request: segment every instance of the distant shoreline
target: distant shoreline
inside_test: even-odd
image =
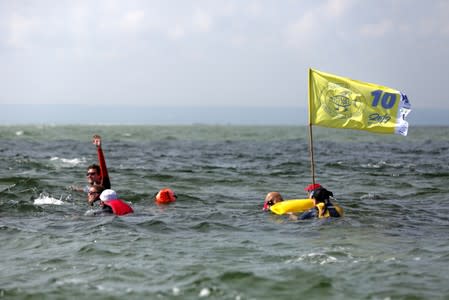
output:
[[[0,120],[0,125],[40,125],[44,124],[55,125],[175,125],[240,125],[261,126],[268,125],[307,126],[307,107],[294,106],[290,107],[168,107],[158,107],[98,106],[72,105],[39,105],[3,104]],[[413,108],[407,119],[411,126],[449,126],[449,109],[431,109]]]

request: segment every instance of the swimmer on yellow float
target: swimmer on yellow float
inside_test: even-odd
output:
[[[309,197],[306,199],[300,199],[284,200],[279,192],[272,192],[268,193],[265,199],[263,209],[265,211],[269,210],[274,213],[280,215],[307,212],[308,214],[304,214],[299,217],[302,219],[311,218],[314,211],[318,210],[319,213],[315,216],[323,218],[326,217],[335,217],[343,215],[343,209],[337,205],[334,205],[331,201],[331,197],[333,200],[333,194],[325,189],[319,184],[309,184],[304,190],[307,192]],[[334,208],[338,212],[334,214]]]
[[[309,198],[310,192],[317,188],[321,187],[321,185],[317,183],[318,184],[311,184],[307,186],[304,190],[308,193],[308,197],[303,199],[299,199],[283,200],[283,198],[279,192],[269,192],[266,197],[263,208],[264,212],[269,210],[276,214],[280,215],[288,213],[294,213],[303,212],[313,207],[314,205],[313,200]]]

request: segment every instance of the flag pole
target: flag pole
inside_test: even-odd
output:
[[[309,152],[311,163],[311,170],[312,180],[312,184],[315,184],[315,166],[314,159],[313,142],[312,125],[313,124],[309,123]]]
[[[311,162],[311,166],[312,184],[315,184],[315,167],[314,158],[313,143],[312,122],[312,116],[311,97],[312,87],[311,89],[312,79],[312,70],[313,69],[309,68],[308,73],[308,110],[309,130],[309,154]]]

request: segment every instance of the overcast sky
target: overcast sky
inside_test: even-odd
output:
[[[449,1],[393,0],[354,1],[350,0],[308,1],[269,0],[148,1],[119,0],[87,1],[26,1],[0,0],[0,104],[83,104],[152,106],[307,106],[307,71],[309,67],[343,76],[388,86],[402,91],[407,94],[414,108],[449,108],[447,93],[449,85]]]

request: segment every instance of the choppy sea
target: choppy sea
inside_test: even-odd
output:
[[[332,191],[346,213],[342,219],[297,221],[261,211],[265,193],[279,190],[286,199],[306,197],[303,189],[311,180],[307,127],[297,126],[223,126],[203,125],[181,126],[43,126],[0,126],[0,298],[11,299],[368,299],[449,299],[449,127],[411,127],[407,137],[374,134],[356,131],[314,128],[314,150],[317,181]],[[70,190],[70,186],[85,184],[86,166],[97,161],[95,146],[91,144],[92,134],[100,134],[113,189],[124,199],[132,203],[135,213],[122,217],[85,215],[89,208],[84,194]],[[178,194],[177,202],[167,206],[156,206],[152,200],[153,195],[162,187],[170,187]]]

